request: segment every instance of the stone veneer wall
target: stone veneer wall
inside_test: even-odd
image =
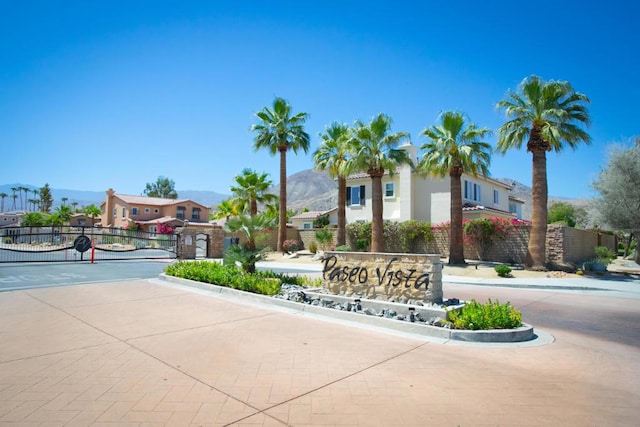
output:
[[[426,302],[441,303],[443,298],[442,285],[442,265],[439,254],[410,254],[355,252],[340,252],[330,251],[325,253],[325,258],[323,262],[323,279],[325,287],[335,294],[373,299],[397,300],[401,298],[422,300]]]
[[[547,231],[547,259],[550,263],[554,264],[577,263],[586,261],[595,257],[595,248],[599,246],[605,246],[615,252],[616,248],[616,241],[615,236],[609,235],[588,230],[577,229],[562,225],[553,224],[548,226]]]

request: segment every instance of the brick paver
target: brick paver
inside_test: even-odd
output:
[[[237,302],[187,289],[143,280],[0,293],[0,425],[121,426],[210,426],[357,425],[362,426],[593,425],[636,425],[640,416],[640,349],[623,343],[610,343],[566,330],[551,331],[558,340],[550,345],[522,348],[496,348],[435,343],[334,322],[269,307]]]

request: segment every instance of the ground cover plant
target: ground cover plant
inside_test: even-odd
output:
[[[302,277],[290,276],[270,271],[259,271],[249,274],[234,265],[223,265],[215,262],[203,261],[183,261],[170,265],[165,269],[165,273],[170,276],[223,286],[254,293],[266,295],[277,295],[283,283],[294,284],[302,286],[306,283],[306,279]]]
[[[494,329],[511,329],[520,327],[522,324],[522,317],[521,313],[508,303],[500,304],[499,301],[492,301],[490,298],[487,303],[483,304],[473,300],[465,304],[461,309],[448,311],[447,316],[453,327],[457,329],[481,330]]]

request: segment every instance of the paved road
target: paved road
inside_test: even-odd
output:
[[[71,285],[85,283],[100,283],[124,280],[142,279],[157,277],[168,264],[167,260],[138,260],[134,261],[102,261],[92,264],[88,262],[62,263],[30,263],[0,264],[0,291]]]

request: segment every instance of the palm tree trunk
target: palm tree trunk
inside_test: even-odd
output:
[[[546,270],[545,264],[546,250],[547,212],[548,186],[547,181],[546,150],[543,148],[531,150],[533,158],[532,197],[532,220],[531,231],[528,246],[528,252],[525,261],[526,269],[542,271]]]
[[[278,233],[277,252],[283,252],[283,244],[286,239],[286,215],[287,205],[286,182],[287,177],[286,174],[286,155],[288,147],[289,146],[285,145],[278,148],[280,155],[280,187],[279,218]]]
[[[450,235],[449,264],[465,264],[464,252],[463,229],[462,201],[461,178],[461,174],[452,171],[450,174],[450,216],[451,220],[450,225]]]
[[[338,213],[337,236],[337,246],[341,246],[346,244],[346,179],[343,177],[338,177]]]
[[[372,209],[371,240],[371,252],[384,252],[383,219],[382,182],[381,182],[382,174],[378,173],[370,174],[372,182]]]

